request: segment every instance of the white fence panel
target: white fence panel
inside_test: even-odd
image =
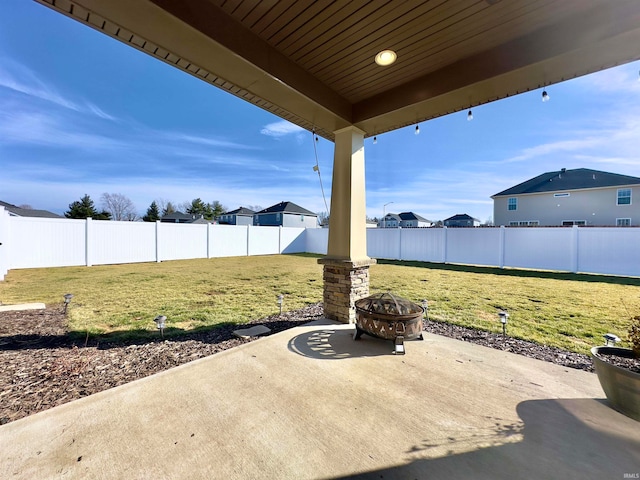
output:
[[[182,259],[207,258],[207,224],[186,224],[160,223],[158,230],[158,252],[160,261]]]
[[[24,217],[10,217],[10,235],[8,240],[10,257],[9,262],[9,269],[28,268],[40,268],[66,266],[77,266],[86,264],[86,220],[59,219]]]
[[[500,266],[500,228],[494,228],[488,229],[482,228],[446,228],[446,263],[453,263],[492,266]]]
[[[578,230],[578,251],[577,270],[581,272],[597,272],[606,274],[640,276],[640,228],[585,228]]]
[[[542,270],[549,270],[572,271],[574,267],[573,237],[574,233],[574,228],[505,228],[504,265],[508,267],[537,269]]]
[[[244,225],[211,225],[209,233],[209,257],[221,257],[244,256],[248,255],[248,247],[247,236],[249,227]]]
[[[0,206],[0,281],[4,280],[4,276],[7,274],[10,267],[9,260],[9,242],[10,220],[10,216],[3,206]]]
[[[280,253],[290,254],[291,253],[300,253],[305,252],[306,243],[304,235],[306,229],[297,227],[282,227],[280,231]]]
[[[90,234],[89,257],[90,261],[93,265],[147,262],[152,262],[156,260],[156,227],[155,223],[139,222],[105,221],[90,221]]]
[[[279,254],[279,233],[280,227],[248,227],[248,235],[249,255],[260,255]]]
[[[305,252],[309,253],[325,255],[327,254],[328,246],[328,235],[329,231],[328,228],[315,228],[311,229],[306,229],[304,234],[305,240]]]
[[[367,255],[372,258],[376,258],[398,260],[401,258],[401,243],[400,241],[401,229],[395,228],[385,228],[383,229],[367,229]]]
[[[445,244],[444,245],[446,229],[439,229],[408,228],[401,230],[401,254],[403,260],[407,260],[431,262],[442,262],[444,258]]]

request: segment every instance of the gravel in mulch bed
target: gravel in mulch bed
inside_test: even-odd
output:
[[[7,312],[0,312],[0,425],[64,403],[148,376],[178,365],[247,343],[253,340],[236,338],[231,332],[244,326],[226,325],[204,332],[196,332],[169,338],[125,343],[96,342],[92,337],[87,346],[77,337],[73,339],[67,335],[66,320],[59,307],[44,310]],[[592,362],[588,356],[569,352],[489,332],[479,331],[444,323],[430,321],[424,323],[426,331],[503,350],[570,367],[593,371]],[[322,304],[316,304],[302,309],[252,321],[248,325],[263,324],[270,328],[273,334],[323,317]]]

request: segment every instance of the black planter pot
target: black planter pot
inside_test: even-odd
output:
[[[617,356],[627,358],[634,358],[633,350],[614,347],[602,346],[591,348],[595,370],[599,380],[608,400],[615,409],[628,416],[640,422],[640,374],[628,370],[611,364],[599,358],[596,354]]]

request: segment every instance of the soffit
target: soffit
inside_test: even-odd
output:
[[[140,0],[36,0],[303,127],[332,140],[334,131],[353,124],[370,136],[640,58],[640,2],[633,0],[437,0],[426,1],[364,0]],[[389,47],[398,53],[398,62],[388,67],[379,67],[372,61],[376,53]]]

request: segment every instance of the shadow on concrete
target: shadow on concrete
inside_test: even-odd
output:
[[[324,359],[335,360],[360,357],[367,357],[385,355],[393,355],[393,342],[367,337],[363,337],[357,341],[352,340],[355,327],[351,328],[333,328],[329,327],[320,330],[316,330],[300,334],[291,339],[288,344],[289,350],[303,356],[316,359]]]
[[[365,479],[451,479],[458,478],[481,479],[570,479],[639,478],[640,470],[640,424],[610,408],[605,401],[593,399],[557,399],[553,400],[532,400],[521,402],[516,409],[523,423],[504,425],[497,421],[493,432],[452,432],[444,442],[434,442],[427,439],[407,451],[407,463],[389,468],[334,478]]]

